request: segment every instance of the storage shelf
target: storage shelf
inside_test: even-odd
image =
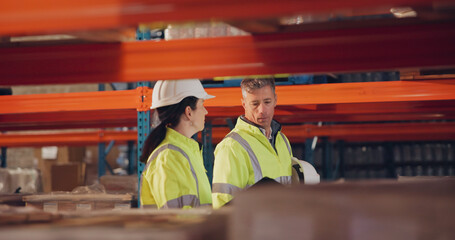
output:
[[[278,104],[275,113],[276,119],[284,124],[321,121],[332,122],[431,120],[455,120],[455,80],[451,79],[444,80],[406,81],[307,85],[277,86]],[[0,131],[44,129],[115,127],[131,127],[137,124],[137,108],[150,106],[152,89],[141,91],[133,90],[77,93],[0,96]],[[218,97],[205,102],[205,105],[209,113],[207,117],[216,125],[225,124],[225,118],[235,118],[243,113],[240,87],[231,88],[207,88],[208,93]],[[141,95],[145,95],[145,102],[140,102]]]
[[[193,78],[208,79],[215,77],[274,74],[327,74],[357,72],[413,70],[418,69],[450,69],[455,67],[455,22],[453,14],[445,12],[448,8],[433,0],[331,1],[272,0],[192,1],[187,0],[151,1],[134,0],[125,2],[111,0],[66,2],[21,0],[4,3],[0,9],[0,36],[17,36],[23,34],[36,34],[113,29],[117,30],[143,23],[157,21],[203,20],[217,19],[223,21],[235,20],[240,28],[271,18],[273,24],[251,29],[254,34],[272,26],[272,33],[244,36],[161,41],[144,41],[117,43],[100,43],[49,45],[27,44],[19,47],[7,42],[0,47],[0,85],[12,86],[21,85],[130,82]],[[294,144],[318,136],[330,141],[343,140],[348,142],[409,141],[455,140],[455,78],[418,81],[407,81],[285,86],[277,86],[278,104],[274,117],[283,124],[283,130]],[[45,94],[25,96],[0,96],[0,131],[77,128],[133,127],[139,123],[138,154],[148,126],[142,129],[145,121],[136,113],[149,109],[152,90],[144,88],[126,91],[60,94]],[[88,145],[115,140],[119,142],[134,141],[138,138],[137,131],[97,131],[47,134],[0,133],[0,146]],[[360,21],[343,19],[332,25],[330,17],[322,21],[277,29],[273,28],[279,17],[296,15],[353,16],[384,12],[390,15],[390,7],[410,6],[419,12],[418,17],[405,19],[383,18]],[[208,119],[214,126],[225,125],[226,118],[235,118],[244,112],[241,103],[241,92],[239,88],[217,88],[206,90],[217,98],[207,101]],[[219,142],[230,129],[223,127],[213,127],[212,139],[214,143]],[[319,126],[304,123],[323,121],[336,124]],[[430,120],[436,122],[403,122]],[[400,123],[370,123],[392,121]]]

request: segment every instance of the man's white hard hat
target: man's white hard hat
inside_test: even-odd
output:
[[[154,109],[179,103],[182,100],[186,97],[193,96],[202,99],[210,99],[216,96],[209,95],[204,89],[199,79],[185,79],[183,80],[161,80],[156,83],[153,89],[152,98],[152,102],[151,109]]]

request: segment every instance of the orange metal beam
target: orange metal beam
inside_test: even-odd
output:
[[[129,109],[135,109],[140,108],[142,104],[141,97],[141,93],[142,87],[133,90],[111,91],[87,92],[68,93],[46,94],[16,95],[8,96],[0,96],[0,114],[40,112],[58,112],[77,111],[96,110]]]
[[[326,30],[292,33],[279,33],[256,36],[229,37],[167,41],[153,41],[131,42],[119,44],[100,44],[5,48],[0,49],[0,85],[13,85],[55,83],[112,82],[130,82],[148,80],[198,78],[210,78],[222,76],[232,76],[285,73],[315,73],[369,71],[389,69],[455,66],[455,33],[454,22],[402,26],[377,27],[365,29],[352,29]]]
[[[137,141],[137,131],[96,131],[94,132],[73,132],[40,134],[22,134],[0,133],[0,146],[5,147],[13,147],[36,146],[47,146],[84,145],[91,145],[103,142],[109,142],[114,140],[118,143],[125,143],[128,141]]]
[[[276,91],[278,98],[278,105],[299,105],[353,103],[366,103],[399,102],[425,101],[436,100],[455,100],[455,79],[449,79],[447,80],[417,81],[400,81],[378,82],[347,83],[329,84],[297,85],[277,86]],[[205,106],[210,107],[228,107],[241,106],[241,92],[239,88],[206,88],[207,92],[217,97],[205,102]]]
[[[347,124],[318,126],[308,124],[296,126],[283,126],[283,131],[292,143],[304,143],[306,139],[316,137],[328,137],[332,140],[363,141],[392,141],[447,140],[455,140],[455,122],[443,122],[441,123],[396,123],[374,124]],[[227,127],[222,128],[214,128],[212,136],[214,143],[220,142],[229,131]]]
[[[441,123],[398,123],[376,124],[353,124],[333,125],[319,126],[306,124],[297,126],[283,126],[283,131],[292,143],[300,143],[315,136],[324,137],[328,137],[332,140],[363,141],[403,141],[434,140],[455,140],[455,122],[443,122]],[[124,143],[128,141],[137,141],[137,131],[95,131],[93,132],[73,132],[59,133],[37,134],[20,134],[4,133],[0,134],[0,146],[5,147],[40,146],[56,145],[60,146],[65,145],[90,145],[114,140],[118,143]],[[212,139],[215,144],[222,140],[229,131],[228,127],[218,127],[213,128]]]
[[[339,10],[364,9],[410,6],[419,7],[432,6],[435,0],[380,0],[372,1],[348,0],[343,2],[330,0],[314,1],[286,0],[279,1],[271,0],[232,0],[226,1],[212,0],[97,0],[62,1],[44,0],[38,2],[31,0],[17,0],[15,1],[2,1],[0,9],[0,35],[49,32],[75,30],[82,30],[106,28],[112,28],[129,25],[135,25],[142,22],[164,21],[199,20],[221,19],[225,20],[232,19],[266,18],[287,15],[320,12],[331,12]]]
[[[449,113],[419,113],[389,114],[348,114],[350,115],[342,114],[332,114],[328,115],[322,114],[318,114],[317,112],[306,114],[300,113],[299,115],[291,116],[277,116],[276,118],[279,122],[284,123],[293,123],[318,122],[361,122],[372,122],[395,121],[422,121],[445,120],[455,120],[455,114],[453,111]]]
[[[359,103],[337,104],[325,104],[317,105],[313,110],[305,108],[299,108],[304,105],[286,106],[277,106],[275,113],[275,119],[284,124],[291,123],[318,122],[361,122],[384,121],[440,120],[455,120],[455,100],[449,100],[447,101],[428,101],[406,102],[380,103]],[[134,109],[125,109],[121,110],[105,110],[62,112],[7,114],[0,114],[0,131],[34,130],[45,129],[99,128],[120,127],[135,127],[137,124],[137,111]],[[245,112],[241,106],[235,107],[207,107],[209,114],[207,117],[214,125],[226,125],[226,118],[235,118]]]
[[[401,81],[377,82],[326,84],[277,86],[278,106],[296,106],[293,110],[279,109],[278,115],[293,115],[297,107],[303,110],[314,109],[315,105],[309,108],[305,105],[354,103],[412,102],[419,101],[455,100],[455,80],[450,79],[446,80],[418,81]],[[5,96],[0,96],[0,114],[11,114],[41,112],[57,112],[103,110],[136,109],[140,106],[149,106],[151,97],[152,91],[139,88],[134,90],[52,94],[19,95]],[[204,104],[209,110],[209,117],[215,116],[210,110],[221,108],[222,115],[226,108],[229,109],[241,107],[241,88],[208,88],[207,93],[217,96]],[[142,93],[146,93],[145,98],[148,102],[142,103],[141,98]],[[220,110],[213,112],[219,114]]]
[[[325,136],[335,138],[341,138],[347,136],[363,136],[386,135],[419,134],[444,134],[448,133],[455,137],[455,123],[451,122],[445,122],[441,123],[397,123],[375,124],[365,124],[343,125],[328,125],[319,127],[314,125],[292,126],[284,126],[282,131],[293,132],[294,135],[301,136],[305,138],[310,138],[316,136],[324,137]],[[300,134],[294,134],[296,132]]]
[[[137,127],[137,111],[134,109],[123,109],[121,110],[106,110],[84,111],[60,112],[33,113],[11,114],[4,114],[0,115],[0,131],[34,130],[47,129],[64,129],[87,128],[102,128],[125,127]]]
[[[455,100],[449,100],[447,101],[428,101],[408,102],[364,103],[328,104],[323,104],[317,105],[317,108],[313,110],[301,109],[301,105],[289,106],[279,105],[275,110],[275,119],[282,123],[286,123],[323,122],[366,122],[389,121],[404,121],[427,120],[455,120]],[[209,112],[208,118],[212,120],[217,125],[226,124],[225,118],[234,118],[244,113],[243,107],[232,107],[230,108],[207,108]]]

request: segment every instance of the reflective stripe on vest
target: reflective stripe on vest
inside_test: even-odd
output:
[[[241,188],[231,184],[225,183],[213,183],[212,186],[212,193],[226,193],[232,195],[237,192],[241,191],[242,190]]]
[[[234,132],[232,132],[226,136],[231,138],[237,141],[247,152],[250,158],[251,164],[253,168],[255,182],[257,182],[263,178],[262,171],[258,160],[252,149],[247,141],[241,137],[238,133]]]
[[[198,197],[194,195],[185,195],[178,197],[178,198],[167,201],[161,208],[161,209],[174,208],[182,208],[185,206],[198,207],[200,206],[200,202]]]
[[[280,134],[282,137],[288,149],[290,156],[292,156],[292,153],[291,148],[283,133],[281,131]]]
[[[153,204],[144,204],[146,205],[141,205],[142,208],[155,209],[157,209],[157,205]]]
[[[274,180],[280,183],[285,184],[291,184],[291,176],[282,176],[280,177],[274,179]]]
[[[196,181],[197,193],[196,200],[197,198],[197,206],[200,206],[200,202],[198,198],[199,194],[199,190],[198,181],[195,171],[192,165],[188,155],[180,148],[174,145],[170,144],[165,144],[156,150],[150,158],[150,162],[149,160],[144,168],[143,173],[145,173],[151,163],[158,155],[160,153],[166,149],[169,149],[177,151],[181,153],[188,161],[193,177]],[[189,201],[187,200],[180,200],[172,199],[174,200],[169,200],[163,207],[167,205],[168,205],[168,203],[175,200],[175,201],[185,203]],[[143,175],[142,173],[141,175],[140,182],[139,186],[142,187]],[[172,202],[172,203],[169,204],[173,206],[176,204]],[[195,195],[184,195],[187,196],[193,196]],[[179,197],[183,199],[184,196]],[[141,189],[139,189],[139,192],[141,192]],[[191,202],[195,202],[192,199]],[[194,205],[189,205],[192,206]]]
[[[250,158],[251,163],[253,167],[253,171],[255,176],[255,183],[262,179],[263,175],[262,176],[262,171],[258,160],[251,147],[246,140],[242,138],[237,132],[232,132],[226,136],[231,138],[237,141],[247,152]],[[226,193],[231,194],[237,191],[236,186],[230,184],[226,184],[231,186],[222,185],[217,187],[217,192],[222,193]],[[291,184],[291,176],[282,176],[274,179],[276,181],[283,184]],[[285,142],[288,149],[290,155],[292,156],[290,147],[283,133],[279,132]],[[213,183],[212,186],[212,192],[214,192],[215,184],[222,184],[220,183]]]
[[[285,184],[291,184],[292,182],[292,177],[290,176],[285,176],[281,177],[275,178],[275,181]],[[291,145],[290,147],[288,141],[286,141],[286,138],[282,132],[280,132],[281,137],[288,148],[289,154],[289,156],[292,156],[292,154]]]
[[[194,207],[201,206],[212,206],[212,204],[199,204],[199,201],[196,196],[192,195],[186,195],[179,198],[168,201],[161,209],[170,208],[182,208],[185,206],[190,206]],[[150,209],[157,209],[157,205],[153,204],[148,204],[140,206],[143,208]]]
[[[292,183],[292,179],[291,176],[283,176],[275,179],[277,181],[284,184],[290,184]],[[280,134],[288,149],[290,156],[292,156],[292,151],[290,146],[286,138],[282,132],[280,132]]]

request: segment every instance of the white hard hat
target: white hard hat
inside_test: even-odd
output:
[[[155,109],[161,107],[172,105],[178,103],[186,97],[193,96],[202,99],[210,99],[216,96],[209,95],[204,89],[199,79],[186,79],[184,80],[161,80],[156,83],[153,89],[152,98],[152,102],[151,109]]]
[[[315,168],[309,163],[305,161],[297,159],[298,158],[292,157],[291,156],[292,164],[292,165],[296,165],[299,166],[299,170],[303,175],[303,180],[304,184],[316,184],[320,183],[320,176],[317,172]],[[295,174],[299,174],[296,171]],[[297,179],[299,179],[299,176],[297,176]],[[294,170],[293,173],[294,175]]]

